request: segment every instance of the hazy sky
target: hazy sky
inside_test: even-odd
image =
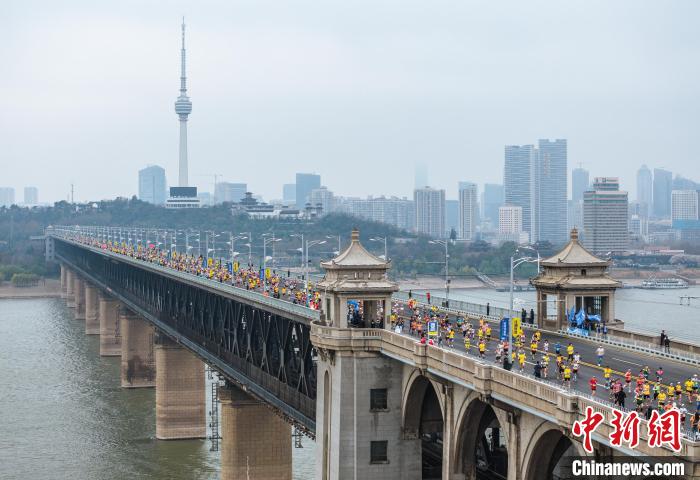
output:
[[[700,180],[698,149],[700,110],[700,1],[464,0],[241,1],[69,0],[60,1],[8,0],[0,17],[0,92],[4,101],[0,121],[0,186],[16,187],[38,185],[41,202],[67,198],[72,181],[79,200],[108,198],[137,193],[137,170],[150,163],[165,166],[170,184],[177,182],[178,123],[173,104],[178,94],[180,19],[185,14],[187,25],[189,94],[194,105],[189,124],[190,180],[204,191],[212,190],[214,172],[229,181],[243,181],[267,199],[281,197],[281,184],[293,182],[295,171],[320,172],[323,184],[339,195],[392,194],[411,197],[415,164],[428,163],[430,183],[456,199],[457,181],[502,182],[504,144],[536,143],[538,138],[568,138],[570,169],[581,163],[595,175],[622,176],[623,186],[634,193],[634,173],[642,162]]]

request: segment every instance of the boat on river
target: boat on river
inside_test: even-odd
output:
[[[653,276],[648,279],[643,281],[640,288],[645,289],[681,289],[688,288],[688,282],[682,279],[673,277],[663,278],[657,278]]]

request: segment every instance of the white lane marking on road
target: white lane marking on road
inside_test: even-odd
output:
[[[636,363],[628,361],[613,357],[612,360],[614,360],[625,363],[641,367],[643,367],[643,365]]]

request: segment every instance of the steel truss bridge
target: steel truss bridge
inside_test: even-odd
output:
[[[250,291],[217,282],[83,244],[56,234],[49,234],[53,242],[54,256],[155,325],[158,330],[188,348],[225,377],[267,404],[291,423],[311,437],[315,435],[316,399],[316,369],[315,354],[310,339],[310,323],[320,318],[317,311]]]

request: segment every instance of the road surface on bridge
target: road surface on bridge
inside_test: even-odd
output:
[[[598,381],[597,399],[608,400],[610,391],[604,388],[603,368],[608,364],[613,371],[613,378],[624,380],[624,373],[630,368],[632,375],[632,394],[626,390],[625,408],[635,409],[634,389],[636,385],[635,380],[641,369],[646,365],[650,369],[649,380],[656,380],[656,371],[660,366],[664,371],[662,382],[665,387],[671,382],[680,382],[684,393],[682,402],[691,414],[696,408],[695,401],[689,403],[685,391],[684,381],[700,373],[696,367],[650,354],[604,345],[605,353],[602,367],[598,367],[596,350],[599,344],[592,340],[568,337],[554,332],[542,330],[542,335],[537,356],[533,361],[530,351],[530,335],[526,332],[526,343],[523,349],[527,356],[524,372],[533,376],[535,362],[543,358],[542,343],[548,339],[550,359],[547,380],[563,386],[563,381],[557,379],[556,358],[554,354],[556,342],[560,344],[563,357],[566,361],[566,348],[570,341],[580,356],[581,362],[577,381],[571,381],[571,388],[579,393],[590,394],[589,381],[594,375]],[[492,341],[487,342],[486,360],[495,363],[498,329],[493,327]],[[443,343],[440,348],[454,349],[459,352],[466,353],[462,332],[457,328],[452,348]],[[408,306],[402,302],[399,305],[399,312],[402,318],[409,318]],[[477,339],[471,341],[470,355],[479,357]],[[513,366],[513,370],[520,370],[516,361]],[[454,324],[456,316],[450,313],[450,318]],[[478,329],[478,321],[468,320],[472,322]],[[412,338],[420,340],[417,335]]]

